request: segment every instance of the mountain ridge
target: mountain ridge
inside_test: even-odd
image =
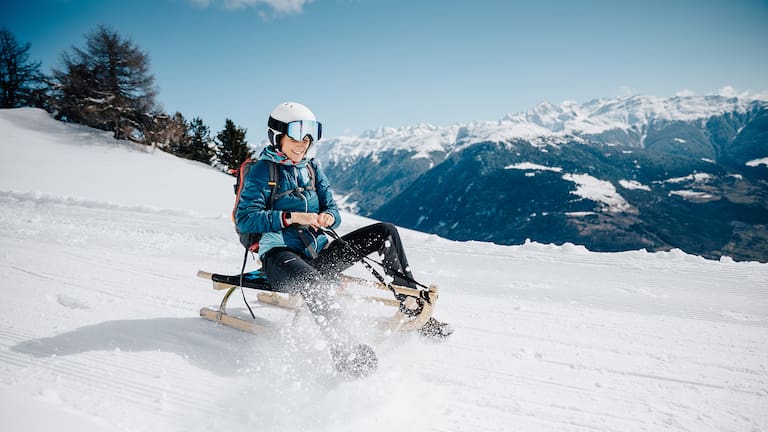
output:
[[[528,239],[548,243],[577,243],[602,252],[637,249],[662,250],[677,248],[713,259],[725,255],[744,260],[768,260],[768,238],[765,225],[768,215],[768,102],[760,99],[718,95],[663,98],[641,96],[596,100],[582,104],[566,103],[556,106],[544,103],[525,113],[509,115],[498,121],[440,128],[429,125],[384,129],[356,138],[330,139],[317,153],[337,191],[358,213],[457,240],[478,240],[515,245]],[[503,228],[487,222],[500,216],[509,222]],[[614,205],[606,205],[609,196]]]
[[[318,158],[341,160],[345,154],[359,156],[381,151],[416,149],[421,154],[436,151],[450,151],[460,143],[465,145],[485,141],[557,136],[562,137],[601,134],[612,130],[637,131],[655,121],[690,121],[709,118],[727,112],[745,113],[755,104],[768,106],[768,95],[758,94],[745,94],[737,95],[732,91],[723,91],[719,94],[696,96],[676,96],[668,98],[636,95],[624,97],[594,99],[581,104],[571,101],[565,101],[558,105],[542,102],[526,112],[510,113],[495,121],[477,121],[440,127],[425,123],[397,127],[384,127],[366,130],[357,137],[343,136],[327,138],[318,144]]]

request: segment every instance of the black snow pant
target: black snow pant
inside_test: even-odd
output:
[[[377,252],[384,256],[382,262],[386,274],[392,277],[395,284],[415,288],[402,243],[396,227],[388,223],[378,223],[358,229],[343,236],[339,240],[332,242],[313,259],[305,257],[303,253],[289,248],[273,248],[262,257],[263,270],[271,285],[281,291],[300,294],[311,313],[325,335],[335,340],[335,335],[329,333],[339,331],[336,327],[341,313],[334,294],[340,273],[360,261],[362,257]]]

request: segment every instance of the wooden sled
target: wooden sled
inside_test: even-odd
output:
[[[224,275],[202,271],[198,271],[198,277],[212,281],[214,290],[227,290],[217,310],[205,307],[200,309],[200,316],[205,319],[246,332],[259,333],[269,328],[268,324],[262,324],[252,319],[244,319],[227,314],[226,308],[229,297],[240,287],[241,281],[243,287],[258,290],[257,300],[262,303],[297,312],[303,308],[303,301],[300,296],[277,291],[267,281],[260,271],[246,273],[241,280],[241,275]],[[430,318],[438,297],[438,288],[433,284],[427,289],[420,289],[389,285],[360,278],[343,275],[339,294],[352,296],[351,286],[365,286],[387,291],[393,294],[396,298],[387,298],[376,296],[360,295],[363,300],[375,302],[396,308],[394,316],[380,324],[383,331],[399,332],[407,332],[421,329]]]

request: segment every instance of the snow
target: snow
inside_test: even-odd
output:
[[[538,164],[527,162],[520,163],[511,165],[505,167],[505,169],[529,170],[551,171],[556,172],[562,172],[562,168],[558,167],[550,167]]]
[[[747,162],[746,165],[752,167],[756,167],[760,165],[764,165],[768,166],[768,157],[764,158],[763,158],[752,160]]]
[[[358,137],[336,137],[319,141],[316,147],[317,155],[323,160],[332,160],[337,163],[352,158],[371,156],[376,159],[378,153],[384,151],[416,151],[412,158],[428,158],[431,152],[443,152],[452,147],[455,142],[459,126],[440,128],[427,124],[420,124],[399,128],[383,128],[366,131]]]
[[[675,190],[669,192],[669,195],[676,195],[688,200],[693,200],[698,201],[705,200],[709,201],[714,200],[718,200],[718,197],[706,192],[690,190]]]
[[[200,163],[179,160],[168,154],[158,151],[148,154],[144,147],[110,139],[111,134],[80,126],[51,121],[44,111],[33,109],[3,111],[0,121],[0,128],[3,132],[3,145],[0,149],[0,168],[3,174],[0,190],[35,194],[40,198],[48,196],[85,203],[90,202],[127,207],[141,207],[147,210],[173,210],[208,216],[220,216],[231,212],[231,196],[222,196],[217,191],[232,182],[215,170]],[[66,179],[77,172],[80,180],[74,185]],[[199,179],[193,185],[188,181],[191,176]],[[154,193],[158,189],[164,190],[162,194]],[[199,197],[210,197],[203,201]]]
[[[260,336],[245,334],[198,318],[199,307],[217,305],[222,294],[194,275],[198,269],[237,273],[242,255],[227,214],[232,200],[231,178],[206,167],[111,140],[101,132],[55,122],[37,110],[0,110],[0,267],[3,272],[0,324],[0,416],[5,430],[156,431],[496,431],[768,431],[768,264],[710,261],[675,250],[665,252],[593,253],[578,245],[555,246],[528,242],[517,247],[477,242],[455,242],[403,229],[403,237],[416,278],[441,286],[436,316],[453,324],[457,332],[443,343],[427,343],[410,334],[374,340],[382,368],[373,376],[354,382],[334,376],[316,330],[304,315],[294,322],[291,316],[250,301],[260,316],[271,316],[278,329]],[[366,315],[374,306],[349,302],[350,325],[366,336]],[[342,232],[371,222],[345,213]],[[230,299],[232,312],[247,313],[239,294]],[[582,185],[603,184],[586,177],[573,178]]]
[[[571,194],[603,204],[608,211],[616,213],[630,211],[632,207],[617,191],[614,185],[608,181],[598,179],[587,174],[564,174],[563,179],[573,182],[577,184],[577,189],[571,192]]]
[[[714,177],[713,175],[706,173],[694,173],[687,176],[672,178],[668,179],[663,182],[668,183],[675,183],[692,182],[696,182],[700,183],[702,182],[706,182]]]
[[[647,186],[635,180],[623,180],[623,179],[619,181],[620,186],[621,186],[626,189],[631,190],[641,190],[650,191],[650,187]]]
[[[597,214],[594,212],[587,211],[583,211],[581,212],[565,212],[566,216],[578,218],[583,217],[595,215]]]

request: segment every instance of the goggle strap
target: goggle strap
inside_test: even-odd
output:
[[[273,129],[281,133],[286,133],[288,128],[288,124],[286,123],[273,118],[271,115],[268,120],[268,127]]]

